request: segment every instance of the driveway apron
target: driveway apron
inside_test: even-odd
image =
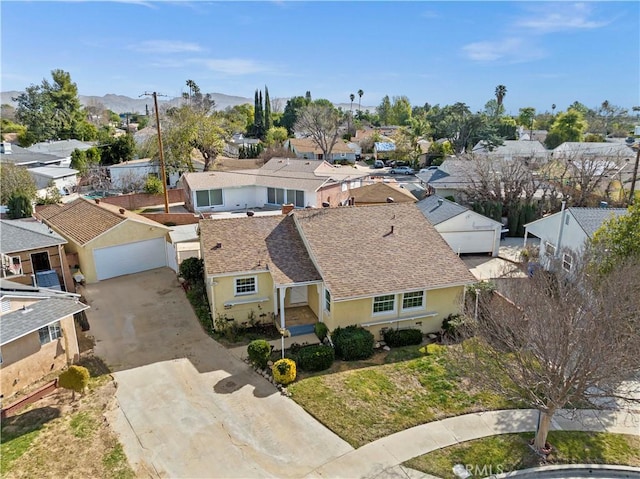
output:
[[[109,412],[108,419],[120,437],[125,452],[139,477],[208,477],[241,478],[264,477],[302,477],[322,465],[352,450],[349,445],[309,415],[290,399],[283,396],[266,380],[204,333],[173,272],[165,268],[112,279],[86,286],[83,293],[91,307],[88,316],[96,342],[95,351],[112,369],[118,385],[116,396],[118,407]]]

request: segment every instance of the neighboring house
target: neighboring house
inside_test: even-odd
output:
[[[207,288],[214,324],[227,321],[246,322],[252,318],[268,321],[275,318],[282,329],[288,329],[294,334],[313,331],[313,324],[298,324],[297,308],[304,308],[315,321],[324,322],[330,330],[355,324],[365,327],[377,336],[383,328],[417,328],[426,333],[438,331],[447,315],[461,312],[464,288],[475,281],[474,277],[415,205],[409,202],[376,206],[330,208],[295,210],[286,215],[200,221],[200,236]]]
[[[452,197],[458,202],[463,201],[466,196],[465,191],[471,184],[472,179],[475,174],[475,167],[472,160],[447,159],[437,169],[415,174],[422,185],[427,187],[429,194],[435,194],[443,198]]]
[[[79,265],[87,284],[114,277],[167,266],[166,236],[170,228],[122,208],[97,200],[91,201],[80,198],[64,205],[48,205],[37,209],[36,215],[68,241],[67,252],[78,254]]]
[[[387,142],[374,142],[374,159],[378,159],[380,157],[386,157],[388,153],[394,152],[396,150],[396,146],[394,142],[391,141]]]
[[[79,350],[74,320],[74,315],[80,313],[90,307],[79,301],[80,295],[25,285],[2,279],[0,283],[0,302],[2,306],[0,313],[0,392],[4,400],[45,377],[62,369],[78,360]]]
[[[353,163],[356,161],[356,152],[348,146],[344,141],[339,138],[336,143],[332,148],[330,158],[323,158],[323,152],[313,140],[309,138],[291,138],[284,142],[283,146],[291,151],[299,158],[314,160],[325,160],[330,163],[346,160]]]
[[[565,270],[570,271],[575,261],[580,259],[587,240],[591,239],[595,231],[608,219],[614,217],[619,217],[627,213],[627,209],[619,208],[587,208],[569,207],[559,212],[529,223],[525,225],[525,234],[524,238],[525,246],[529,234],[540,238],[540,262],[544,268],[550,268],[553,258],[562,262],[562,266]]]
[[[70,140],[50,141],[37,143],[27,148],[27,150],[37,153],[52,155],[61,159],[60,166],[69,167],[71,163],[71,156],[73,151],[77,149],[84,152],[95,145],[74,139],[68,139]]]
[[[52,186],[56,188],[61,195],[68,195],[76,189],[78,182],[78,170],[73,169],[61,166],[51,166],[49,167],[36,167],[27,169],[29,173],[34,180],[37,190],[37,195],[41,197],[46,197],[48,188]]]
[[[432,195],[417,203],[418,207],[429,221],[441,235],[454,252],[459,254],[470,253],[488,253],[495,257],[498,256],[502,229],[501,223],[473,211],[465,207],[436,195]]]
[[[186,225],[174,226],[168,234],[167,255],[168,266],[177,273],[179,272],[179,266],[185,259],[193,257],[197,258],[201,258],[200,243],[198,224],[190,224]]]
[[[352,190],[361,186],[363,178],[367,177],[369,173],[363,173],[351,166],[336,166],[323,161],[277,158],[273,158],[259,169],[230,172],[213,171],[183,174],[179,184],[185,193],[185,207],[191,211],[198,213],[226,212],[253,209],[280,209],[283,204],[292,204],[297,208],[320,207],[324,204],[335,206],[348,203]]]
[[[154,160],[149,158],[144,158],[124,162],[112,165],[108,167],[112,187],[118,190],[141,190],[149,176],[161,177],[161,172],[158,160]],[[183,172],[166,173],[168,187],[175,188]]]
[[[238,158],[242,148],[247,149],[253,146],[254,147],[261,143],[260,139],[254,138],[247,138],[240,134],[234,134],[231,139],[225,143],[224,154],[231,157]]]
[[[392,203],[417,202],[415,196],[405,189],[400,187],[397,183],[393,184],[381,182],[377,182],[363,186],[352,191],[352,196],[356,205],[367,205]]]
[[[0,164],[12,164],[16,166],[22,166],[28,168],[32,168],[42,166],[60,166],[63,160],[63,159],[55,155],[46,154],[38,152],[28,151],[30,150],[6,142],[0,143]]]
[[[544,144],[545,141],[548,135],[548,130],[530,130],[523,127],[519,126],[517,130],[518,139],[522,141],[532,140],[533,141],[538,141]]]
[[[630,145],[620,142],[564,142],[555,148],[552,152],[552,157],[555,159],[574,161],[581,158],[593,158],[621,163],[622,161],[635,159],[636,153]]]
[[[22,219],[20,220],[0,220],[0,249],[2,261],[2,278],[10,279],[15,282],[27,285],[35,285],[67,291],[74,292],[75,288],[67,261],[65,247],[67,241],[46,225],[33,219]]]
[[[511,161],[519,160],[524,162],[528,166],[542,165],[547,162],[551,152],[544,147],[540,141],[504,140],[502,145],[489,148],[484,141],[478,142],[473,149],[473,154],[491,159]]]

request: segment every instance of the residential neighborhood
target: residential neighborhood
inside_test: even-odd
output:
[[[552,14],[538,3],[498,5],[421,2],[340,4],[229,4],[144,1],[58,5],[70,20],[85,11],[83,25],[118,25],[118,42],[77,24],[69,56],[83,43],[90,58],[71,62],[52,50],[51,28],[37,19],[63,19],[47,5],[2,5],[3,15],[29,13],[47,63],[15,38],[13,22],[3,22],[3,41],[11,58],[4,60],[0,150],[0,473],[1,477],[192,478],[588,478],[640,477],[640,110],[625,78],[600,77],[605,69],[618,76],[608,57],[629,46],[605,35],[606,26],[634,32],[637,7],[618,4],[554,5]],[[323,41],[284,33],[314,23],[332,31]],[[586,74],[576,52],[600,41],[608,54],[593,50],[594,73]],[[575,50],[560,63],[560,31]],[[28,71],[13,57],[15,48],[33,61]],[[397,40],[380,37],[383,26],[403,33]],[[239,44],[227,24],[245,31],[246,44]],[[265,22],[277,20],[276,35],[266,35]],[[437,38],[440,58],[423,44]],[[221,49],[212,29],[228,42]],[[43,64],[60,66],[36,74]],[[146,31],[164,24],[163,34]]]

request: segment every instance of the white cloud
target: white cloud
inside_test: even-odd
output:
[[[462,49],[464,53],[469,59],[479,62],[491,62],[500,61],[510,63],[520,63],[535,60],[543,57],[544,53],[536,47],[520,38],[508,38],[501,41],[488,41],[476,42],[465,45]]]
[[[191,59],[189,62],[202,65],[212,71],[219,73],[230,75],[242,75],[260,73],[272,71],[273,68],[265,64],[260,63],[250,59],[230,58],[232,59]]]
[[[128,46],[129,49],[145,53],[174,53],[195,52],[199,52],[203,50],[197,43],[167,40],[151,40]]]
[[[142,6],[149,8],[156,8],[154,4],[152,2],[143,0],[111,0],[117,3],[123,3]]]
[[[523,28],[531,31],[535,33],[547,33],[574,30],[586,30],[600,28],[609,24],[609,21],[592,19],[593,13],[591,5],[583,3],[547,3],[545,2],[531,9],[527,18],[522,18],[515,23],[516,28]]]

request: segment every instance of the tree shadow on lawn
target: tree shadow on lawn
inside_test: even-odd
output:
[[[61,416],[61,412],[59,408],[48,406],[32,409],[17,415],[2,419],[1,429],[2,441],[3,443],[42,428],[47,423]]]

